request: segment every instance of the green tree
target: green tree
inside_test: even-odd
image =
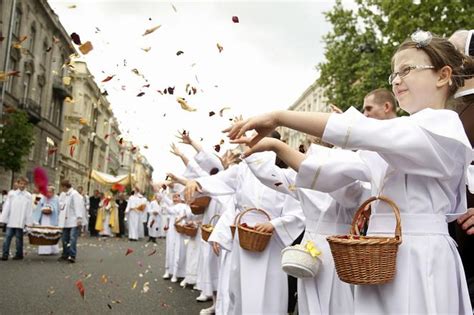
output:
[[[439,0],[401,0],[397,1],[385,0],[355,0],[358,6],[356,10],[345,9],[340,0],[336,0],[336,4],[331,11],[325,13],[326,19],[333,25],[333,30],[324,37],[326,61],[318,65],[320,72],[319,84],[325,87],[327,96],[330,102],[344,109],[353,106],[361,109],[364,95],[374,89],[383,87],[390,88],[387,79],[391,69],[390,61],[398,45],[418,29],[426,30],[441,36],[450,36],[454,31],[472,27],[472,16],[474,16],[474,6],[469,5],[470,1],[456,0],[447,1]]]
[[[28,122],[28,117],[25,112],[16,110],[16,111],[4,115],[4,121],[0,136],[0,166],[7,170],[12,171],[12,180],[15,173],[20,171],[24,165],[24,157],[28,155],[34,143],[34,126]]]

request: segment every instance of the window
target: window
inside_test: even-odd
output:
[[[13,35],[15,35],[18,39],[20,35],[20,31],[22,16],[22,12],[20,8],[18,7],[17,6],[16,13],[13,30]]]
[[[30,27],[30,34],[28,34],[29,40],[29,44],[28,48],[31,54],[34,54],[35,43],[36,37],[36,29],[34,25]]]
[[[33,161],[35,157],[36,141],[35,141],[30,150],[29,157],[28,157],[30,161]]]
[[[8,92],[13,94],[13,87],[15,86],[18,79],[16,76],[9,76],[7,83],[6,89]],[[9,68],[12,70],[18,70],[18,62],[14,58],[10,58],[10,63]]]
[[[45,40],[43,43],[43,49],[42,54],[43,52],[42,59],[42,65],[46,68],[48,68],[48,57],[49,53],[48,48],[49,50],[49,45],[47,41]]]
[[[44,91],[45,91],[44,85],[44,81],[38,80],[38,89],[37,94],[38,98],[37,100],[39,105],[43,108],[42,104],[43,104]]]
[[[45,152],[44,165],[46,166],[55,167],[56,161],[57,152],[53,150],[58,147],[57,146],[53,139],[46,137],[46,143]]]

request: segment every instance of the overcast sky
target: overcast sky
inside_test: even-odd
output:
[[[95,48],[84,57],[99,86],[108,91],[108,97],[125,137],[141,147],[141,151],[155,169],[154,180],[162,180],[166,171],[183,172],[183,167],[178,159],[169,153],[169,148],[177,129],[189,129],[193,138],[204,139],[204,146],[211,147],[225,137],[220,131],[229,124],[229,118],[241,114],[245,117],[262,112],[289,107],[317,77],[315,66],[324,59],[324,47],[321,37],[331,29],[322,12],[330,10],[335,1],[146,1],[118,0],[70,1],[48,0],[68,33],[77,32],[83,42],[90,40]],[[191,107],[197,108],[196,113],[182,110],[176,100],[177,96],[185,97]],[[156,91],[175,86],[174,95],[161,95]],[[185,90],[187,83],[197,88],[197,94],[188,96]],[[161,24],[159,29],[148,35],[142,36],[146,30]],[[222,107],[230,107],[221,118],[218,113]],[[99,82],[111,75],[116,76],[106,84]],[[233,23],[232,16],[238,16],[240,23]],[[192,151],[182,146],[184,151],[191,157]],[[137,69],[143,77],[133,73],[131,69]],[[222,53],[218,51],[217,42],[223,47]],[[209,118],[209,111],[213,111],[217,114]],[[140,92],[146,92],[142,97],[136,97]],[[177,57],[178,50],[184,52]],[[150,83],[149,89],[143,86]],[[152,48],[147,52],[142,49]]]

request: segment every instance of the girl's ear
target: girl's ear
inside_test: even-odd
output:
[[[437,84],[437,87],[441,87],[440,88],[446,85],[451,86],[452,84],[452,69],[451,67],[446,65],[447,66],[442,67],[439,71],[438,70],[439,76]]]

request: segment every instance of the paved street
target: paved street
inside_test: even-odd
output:
[[[157,244],[141,242],[130,242],[126,239],[110,239],[100,240],[96,238],[81,237],[78,243],[77,263],[71,264],[57,261],[58,256],[37,256],[37,246],[30,246],[27,237],[25,237],[25,248],[26,256],[23,261],[0,261],[0,314],[91,314],[106,313],[127,314],[198,314],[200,309],[210,306],[210,302],[198,304],[195,300],[199,293],[191,288],[182,289],[178,284],[163,280],[165,252],[165,240],[158,240]],[[82,280],[85,290],[85,299],[82,298],[76,285],[77,280]],[[3,243],[4,234],[0,232],[0,242]],[[125,255],[129,248],[133,250],[132,254]],[[14,240],[11,248],[14,249]]]

